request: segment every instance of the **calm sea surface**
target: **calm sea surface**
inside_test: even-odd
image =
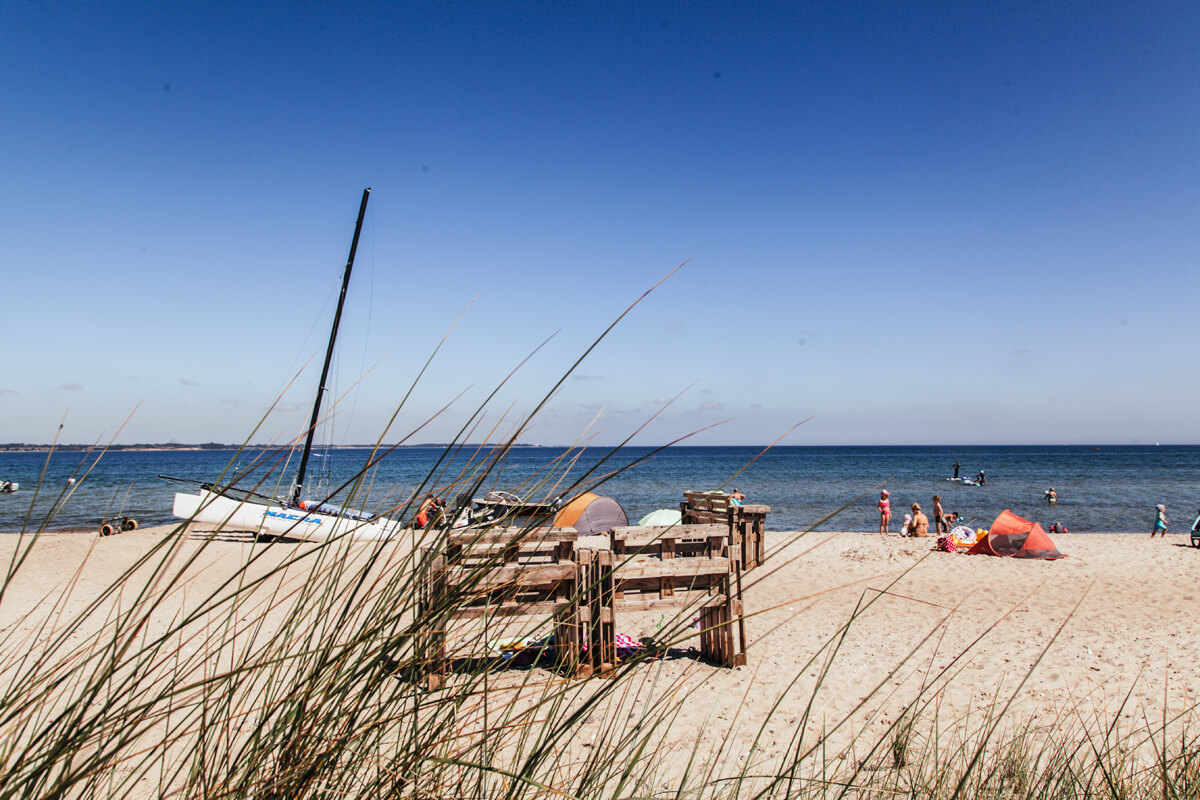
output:
[[[1005,508],[1044,524],[1061,522],[1074,532],[1150,531],[1156,502],[1166,504],[1172,532],[1188,531],[1200,508],[1200,446],[973,446],[959,447],[778,447],[762,455],[752,447],[676,447],[651,455],[651,448],[590,448],[577,457],[558,489],[562,491],[604,458],[603,473],[646,459],[610,479],[597,491],[617,498],[632,521],[657,508],[677,508],[683,490],[739,487],[752,502],[770,505],[769,530],[875,530],[879,521],[875,508],[880,483],[891,491],[896,524],[914,500],[928,510],[933,494],[941,494],[946,511],[959,511],[970,525],[985,527]],[[156,478],[158,474],[212,482],[232,463],[245,470],[259,457],[272,458],[262,451],[198,451],[110,452],[98,457],[75,452],[42,453],[0,453],[0,478],[20,482],[19,493],[0,496],[0,532],[21,531],[29,514],[33,529],[53,511],[50,528],[96,528],[102,515],[124,513],[147,525],[169,522],[173,492],[192,489]],[[477,452],[464,450],[437,468],[443,449],[406,447],[386,456],[372,472],[367,508],[393,504],[399,495],[432,488],[450,498],[468,487],[451,485]],[[558,492],[543,488],[534,492],[532,482],[567,451],[547,447],[514,449],[483,486],[543,497]],[[309,485],[335,486],[364,465],[369,452],[364,449],[339,449],[311,461]],[[963,486],[945,480],[958,460],[965,476],[987,471],[986,487]],[[243,487],[260,480],[271,495],[288,468],[281,465],[271,472],[257,468]],[[1042,493],[1052,485],[1058,492],[1059,504],[1048,506]],[[36,503],[33,497],[44,467],[46,473]],[[828,521],[821,520],[845,505],[845,509]]]

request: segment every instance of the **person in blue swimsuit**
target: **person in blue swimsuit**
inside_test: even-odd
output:
[[[1156,507],[1156,517],[1153,530],[1151,534],[1152,539],[1156,533],[1164,538],[1167,531],[1168,523],[1165,514],[1165,506],[1159,503]]]

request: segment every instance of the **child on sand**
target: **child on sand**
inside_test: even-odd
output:
[[[890,532],[889,528],[891,516],[889,494],[888,490],[882,490],[880,494],[880,499],[878,503],[878,508],[880,516],[880,533],[887,536]]]
[[[1156,533],[1164,538],[1167,531],[1167,520],[1165,514],[1165,506],[1159,503],[1156,507],[1156,517],[1153,530],[1150,536],[1153,538]]]

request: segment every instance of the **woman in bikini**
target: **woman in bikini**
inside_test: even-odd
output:
[[[888,490],[882,490],[880,494],[880,499],[878,503],[878,508],[880,516],[880,533],[887,536],[890,532],[889,528],[891,516],[889,494]]]

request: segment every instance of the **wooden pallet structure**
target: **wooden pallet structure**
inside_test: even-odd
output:
[[[426,621],[426,628],[418,645],[425,656],[426,684],[431,690],[443,686],[448,665],[446,646],[447,631],[454,619],[505,619],[530,616],[552,620],[555,655],[568,674],[583,678],[615,662],[615,631],[612,626],[611,591],[611,555],[575,548],[578,533],[573,529],[498,528],[450,533],[441,552],[423,551],[422,563],[425,573],[421,586],[419,613]],[[608,598],[603,594],[607,576]]]
[[[686,491],[680,505],[683,524],[723,524],[727,526],[732,543],[740,550],[742,566],[745,570],[753,569],[765,560],[765,519],[770,510],[769,506],[758,504],[735,505],[732,500],[732,495],[721,492],[702,492]]]
[[[747,664],[744,607],[741,590],[741,551],[732,546],[728,526],[720,524],[630,527],[615,528],[609,532],[613,561],[613,617],[626,613],[662,610],[693,611],[698,615],[701,656],[714,663],[729,667]]]
[[[454,619],[533,617],[552,620],[555,654],[567,673],[577,678],[608,672],[616,667],[616,618],[620,614],[664,609],[699,615],[701,656],[723,666],[746,664],[746,635],[740,576],[742,553],[732,542],[727,523],[619,528],[609,531],[610,550],[580,549],[575,529],[541,529],[499,528],[449,533],[439,552],[424,551],[419,612],[427,621],[419,645],[426,658],[425,674],[430,690],[443,686],[448,665],[446,635]]]

